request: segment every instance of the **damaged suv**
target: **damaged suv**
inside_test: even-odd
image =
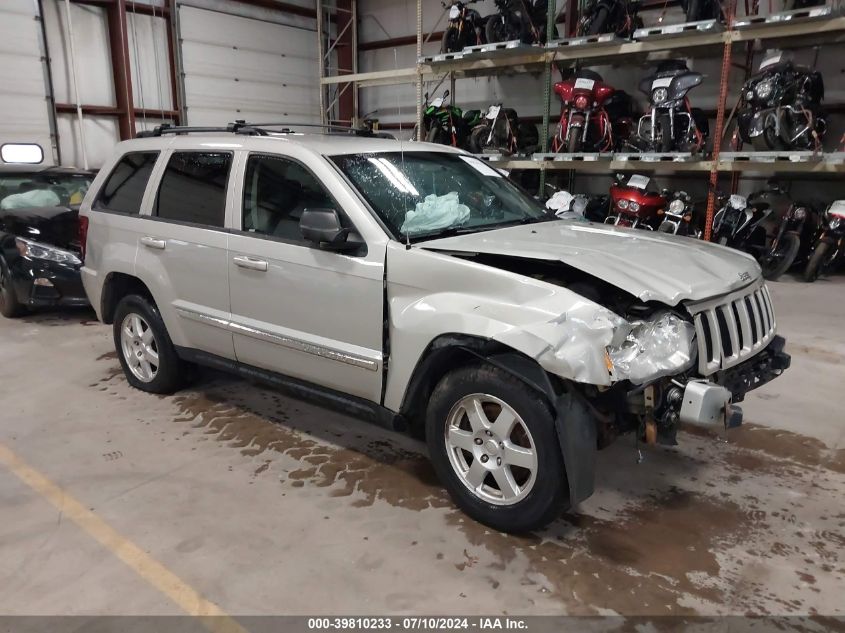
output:
[[[368,416],[391,427],[424,434],[435,470],[457,504],[470,516],[498,530],[517,532],[537,529],[594,492],[595,453],[620,433],[636,433],[646,442],[673,442],[679,424],[734,426],[741,422],[740,402],[746,392],[778,376],[789,365],[768,292],[754,259],[737,251],[694,240],[600,225],[560,221],[482,160],[444,146],[341,135],[305,135],[234,124],[219,133],[167,127],[118,146],[113,160],[101,170],[82,206],[83,283],[101,321],[113,324],[114,341],[125,375],[132,386],[154,393],[170,393],[184,385],[191,363],[206,364],[270,382],[307,397],[319,396],[357,416]]]

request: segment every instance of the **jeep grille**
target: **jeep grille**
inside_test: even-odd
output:
[[[776,333],[776,324],[769,291],[761,279],[750,286],[731,294],[702,302],[687,304],[687,308],[694,319],[698,349],[698,369],[702,376],[737,365],[764,348]]]

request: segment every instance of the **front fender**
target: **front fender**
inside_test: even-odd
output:
[[[388,249],[387,261],[390,356],[384,406],[398,412],[414,368],[432,341],[445,334],[458,334],[494,341],[535,361],[546,371],[569,381],[598,385],[610,385],[614,378],[606,362],[606,349],[622,331],[623,320],[612,312],[565,288],[514,273],[475,263],[454,256],[392,244]]]

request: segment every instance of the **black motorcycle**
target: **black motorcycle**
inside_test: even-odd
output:
[[[495,104],[490,106],[481,123],[472,129],[468,143],[470,151],[477,154],[493,151],[505,155],[520,154],[529,154],[535,152],[539,145],[539,136],[536,126],[532,124],[521,122],[516,111],[510,108],[503,108],[501,104]]]
[[[730,197],[714,218],[712,241],[727,245],[752,254],[760,263],[765,279],[775,280],[796,264],[806,260],[819,226],[819,217],[812,205],[793,201],[786,190],[775,182],[770,182],[766,189],[752,194],[746,198],[736,195]]]
[[[745,83],[737,121],[740,138],[758,151],[809,150],[819,150],[826,130],[825,117],[820,105],[824,94],[823,80],[820,73],[795,64],[779,52],[764,59],[757,73]]]
[[[486,38],[489,43],[518,40],[527,44],[545,44],[547,37],[547,22],[548,0],[494,0],[498,13],[487,17],[485,26]]]
[[[721,6],[719,0],[681,0],[681,7],[685,14],[687,22],[693,22],[717,19],[722,20],[723,16]]]
[[[583,10],[577,26],[577,32],[578,36],[596,35],[606,33],[613,33],[621,37],[631,37],[636,29],[643,27],[643,21],[638,14],[641,4],[639,0],[589,0]]]
[[[688,68],[684,60],[668,60],[660,64],[655,73],[643,79],[638,88],[649,97],[651,105],[650,111],[641,118],[637,130],[638,144],[643,151],[652,152],[690,152],[695,153],[703,149],[709,133],[709,123],[701,109],[691,107],[687,96],[690,90],[702,83],[703,75]]]
[[[481,0],[452,1],[451,5],[442,0],[441,4],[449,10],[449,23],[443,35],[441,45],[441,53],[458,52],[469,46],[473,46],[486,43],[486,36],[485,29],[486,19],[481,16],[479,12],[469,7],[470,4],[475,4]]]
[[[829,205],[823,216],[819,232],[814,241],[813,249],[803,274],[804,281],[813,282],[821,276],[830,273],[839,261],[845,256],[845,200],[837,200]]]

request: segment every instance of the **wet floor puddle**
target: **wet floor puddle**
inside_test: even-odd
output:
[[[657,449],[637,473],[647,474],[645,483],[632,478],[630,466],[616,468],[619,458],[629,459],[629,449],[611,446],[600,459],[597,494],[582,507],[566,514],[540,534],[518,537],[496,533],[470,520],[454,508],[423,454],[424,445],[395,441],[389,433],[330,412],[314,415],[321,410],[244,382],[223,378],[170,398],[179,410],[174,422],[185,427],[183,433],[211,438],[241,452],[254,477],[274,477],[290,489],[322,489],[340,502],[362,509],[379,501],[411,511],[440,510],[473,547],[452,564],[462,573],[484,573],[495,591],[498,578],[519,566],[528,582],[558,599],[569,613],[694,614],[698,612],[813,613],[815,608],[806,606],[806,596],[819,592],[820,577],[844,587],[840,552],[845,544],[845,515],[842,508],[812,500],[814,496],[842,499],[843,451],[832,451],[812,438],[752,425],[733,432],[727,445],[702,432],[680,434],[681,450]],[[745,558],[798,567],[788,592],[769,588],[766,575]],[[478,562],[482,552],[488,562]]]

